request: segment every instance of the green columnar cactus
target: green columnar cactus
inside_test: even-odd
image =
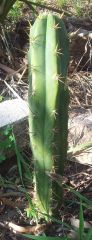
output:
[[[29,130],[30,134],[31,146],[33,154],[34,162],[35,181],[36,191],[36,195],[38,206],[40,210],[46,213],[50,213],[50,201],[53,191],[59,207],[59,200],[61,201],[62,196],[60,187],[56,186],[56,183],[52,184],[47,172],[53,171],[58,174],[63,175],[64,163],[66,159],[67,149],[67,136],[68,114],[68,101],[69,103],[68,91],[66,83],[66,77],[69,58],[69,48],[68,39],[65,27],[63,22],[60,18],[55,15],[49,13],[48,15],[42,14],[38,17],[30,31],[30,45],[28,59],[29,57]]]

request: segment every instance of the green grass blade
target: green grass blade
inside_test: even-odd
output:
[[[80,202],[80,207],[79,220],[79,240],[83,240],[84,226],[84,220],[83,213],[82,202]]]
[[[85,238],[85,240],[92,240],[92,228],[90,228]]]
[[[73,189],[73,188],[68,186],[68,185],[65,184],[65,185],[67,188],[68,189],[76,196],[82,201],[83,201],[88,204],[92,206],[92,201],[88,199],[77,191]]]
[[[17,159],[18,168],[20,177],[22,183],[23,185],[23,179],[22,166],[23,158],[17,146],[16,140],[14,134],[15,133],[11,133],[13,134],[14,143],[15,151]]]
[[[39,236],[35,236],[27,234],[22,235],[30,239],[39,240],[61,240],[59,239],[64,240],[71,240],[69,238],[65,237],[53,237]]]
[[[64,227],[65,226],[68,230],[71,230],[72,227],[68,224],[63,221],[63,223],[62,222],[62,221],[54,217],[53,217],[50,215],[40,212],[40,213],[42,216],[46,216],[47,218],[48,219],[55,223],[57,223],[62,225],[62,223]]]

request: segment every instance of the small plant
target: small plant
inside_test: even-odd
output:
[[[1,135],[2,141],[0,143],[0,163],[2,163],[2,161],[6,160],[6,151],[8,148],[8,151],[12,149],[13,151],[14,149],[14,139],[12,133],[12,128],[9,126],[8,126],[3,130],[1,131]]]
[[[28,208],[25,209],[26,213],[27,213],[27,217],[31,219],[32,217],[38,224],[38,212],[37,212],[35,204],[33,203],[31,198],[29,194],[26,192],[26,197],[28,201]]]
[[[4,101],[3,100],[3,96],[1,94],[0,96],[0,102]]]
[[[73,0],[72,2],[72,6],[74,9],[77,15],[78,16],[79,16],[83,15],[83,11],[84,1],[80,0]]]
[[[57,6],[60,7],[66,6],[68,2],[68,0],[57,0]]]
[[[22,14],[22,9],[23,3],[22,2],[16,1],[14,5],[12,6],[11,10],[10,10],[8,15],[14,22],[20,18]]]

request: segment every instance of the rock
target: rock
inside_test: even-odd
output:
[[[69,143],[69,147],[72,148],[78,146],[76,149],[76,151],[74,151],[73,150],[73,155],[70,154],[70,156],[74,161],[75,159],[79,162],[83,164],[88,164],[92,165],[92,113],[83,113],[85,114],[80,114],[77,116],[69,119],[69,137],[68,141]],[[81,145],[82,147],[79,146]],[[71,152],[72,154],[72,151],[70,151]],[[83,146],[84,144],[84,148]],[[89,144],[89,148],[88,146]]]
[[[27,104],[24,100],[18,99],[15,99],[11,100],[7,100],[0,103],[0,128],[7,126],[7,125],[12,124],[16,122],[20,121],[26,118],[27,120],[28,114],[28,108]]]

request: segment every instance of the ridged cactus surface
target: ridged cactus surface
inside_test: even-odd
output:
[[[31,146],[33,154],[34,164],[36,195],[38,206],[40,210],[46,213],[50,213],[50,200],[52,192],[54,191],[58,204],[61,197],[61,192],[60,187],[56,186],[52,184],[47,172],[53,171],[62,175],[64,167],[64,163],[66,159],[67,149],[67,136],[68,114],[68,104],[69,100],[66,79],[67,70],[69,59],[68,39],[64,23],[60,18],[55,15],[48,13],[50,14],[41,14],[37,19],[32,27],[30,31],[30,45],[28,57],[29,61],[29,123],[29,127]]]

